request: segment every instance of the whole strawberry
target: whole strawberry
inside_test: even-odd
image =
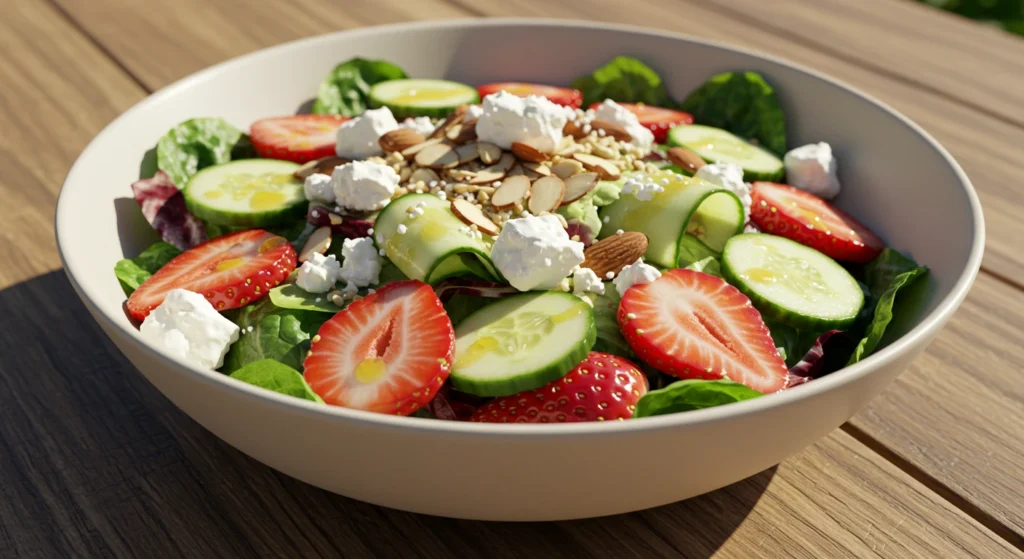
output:
[[[480,407],[469,420],[474,422],[527,423],[555,423],[630,419],[633,415],[637,401],[649,390],[646,379],[637,366],[624,358],[600,352],[590,352],[586,358],[563,377],[534,390],[497,398]]]

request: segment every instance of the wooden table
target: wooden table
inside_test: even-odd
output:
[[[1024,322],[1024,260],[1019,247],[1024,234],[1024,40],[903,0],[659,0],[550,2],[542,0],[420,0],[250,2],[246,0],[7,0],[0,16],[0,186],[3,197],[0,252],[0,387],[0,557],[139,556],[553,557],[756,556],[789,557],[1024,557],[1024,349],[1021,327]],[[111,119],[156,89],[215,62],[291,39],[347,28],[410,20],[510,15],[597,19],[651,26],[722,40],[784,57],[836,76],[895,106],[921,124],[947,146],[973,179],[985,205],[989,237],[982,275],[961,310],[933,345],[894,385],[841,429],[776,468],[700,498],[644,512],[593,520],[539,524],[478,523],[425,517],[371,506],[316,489],[276,473],[225,445],[182,414],[145,382],[106,339],[78,301],[60,268],[52,233],[53,206],[64,174],[80,150]]]

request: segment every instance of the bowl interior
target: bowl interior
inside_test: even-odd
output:
[[[886,241],[932,269],[927,286],[919,290],[919,313],[893,327],[889,340],[910,330],[968,280],[980,259],[981,226],[977,200],[962,174],[946,153],[909,122],[867,98],[812,72],[752,53],[676,36],[573,22],[494,20],[485,22],[441,22],[373,28],[313,38],[270,49],[218,65],[161,90],[117,119],[92,142],[70,171],[60,197],[57,215],[58,243],[68,271],[80,292],[109,320],[135,337],[137,333],[122,311],[123,294],[111,270],[117,259],[135,255],[156,239],[131,198],[130,184],[137,179],[144,155],[170,127],[183,120],[199,116],[221,116],[244,130],[257,118],[293,113],[314,95],[321,80],[337,62],[356,56],[392,60],[415,77],[443,77],[472,84],[513,80],[565,84],[621,53],[642,59],[662,74],[673,97],[679,100],[711,74],[729,70],[749,69],[763,73],[775,87],[786,114],[790,146],[827,140],[838,155],[843,192],[836,203],[883,236]]]

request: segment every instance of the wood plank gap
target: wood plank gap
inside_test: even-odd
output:
[[[1017,549],[1024,552],[1024,534],[1018,533],[960,495],[953,490],[864,431],[850,423],[844,423],[840,429],[914,479],[931,491],[985,527]]]
[[[485,11],[481,10],[462,0],[447,0],[447,3],[472,15],[478,17],[490,17]]]
[[[1024,282],[1013,279],[996,271],[990,270],[984,264],[981,268],[981,272],[1009,286],[1021,291],[1024,291]]]
[[[46,0],[49,5],[66,21],[103,54],[109,60],[141,89],[148,94],[153,92],[154,90],[150,88],[137,76],[95,36],[83,25],[78,21],[55,0]]]
[[[889,70],[882,66],[868,63],[848,55],[841,50],[831,49],[827,43],[821,43],[801,37],[791,33],[786,29],[756,17],[750,16],[746,12],[715,3],[704,2],[700,0],[676,0],[685,4],[696,4],[703,8],[721,13],[726,16],[756,27],[777,32],[780,37],[806,47],[826,53],[845,62],[894,80],[906,83],[949,101],[959,104],[990,117],[1007,123],[1024,130],[1024,119],[1016,119],[970,101],[947,93],[930,85]]]

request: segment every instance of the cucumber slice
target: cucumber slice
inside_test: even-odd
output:
[[[748,182],[759,181],[779,181],[784,175],[784,162],[767,150],[752,144],[722,129],[699,125],[685,125],[671,128],[668,134],[668,143],[673,146],[681,146],[692,150],[710,163],[735,163],[744,169],[744,180]]]
[[[430,194],[408,194],[390,202],[378,215],[374,225],[377,246],[384,249],[388,257],[407,277],[433,284],[450,277],[473,275],[489,281],[496,281],[501,278],[489,257],[491,238],[486,236],[481,240],[462,232],[466,225],[450,211],[450,203]],[[421,204],[423,215],[411,217],[408,210]],[[398,233],[399,225],[404,225],[406,233]]]
[[[448,115],[453,109],[462,104],[477,104],[480,99],[476,89],[465,84],[439,79],[402,79],[381,82],[374,85],[369,92],[369,101],[372,108],[388,107],[397,119],[420,116],[440,118]]]
[[[749,233],[732,237],[726,244],[722,259],[722,272],[727,281],[748,296],[764,316],[798,329],[818,330],[845,329],[852,325],[864,304],[864,295],[856,280],[837,262],[817,250],[785,238],[768,234]]]
[[[631,194],[624,194],[615,202],[599,211],[604,222],[599,236],[603,238],[613,235],[619,230],[643,232],[648,238],[648,248],[644,256],[648,262],[667,268],[683,267],[710,256],[718,257],[728,239],[742,231],[744,220],[743,203],[732,192],[699,178],[680,177],[670,172],[662,171],[647,178],[663,186],[664,191],[653,195],[652,199],[644,201]]]
[[[187,208],[200,219],[217,225],[245,228],[266,227],[288,223],[303,219],[308,205],[304,195],[303,183],[291,174],[300,166],[293,162],[269,159],[243,159],[209,167],[202,169],[189,180],[183,192]]]
[[[502,299],[473,313],[460,322],[455,331],[456,341],[454,363],[449,377],[454,388],[479,396],[505,396],[537,388],[566,374],[588,355],[596,340],[596,331],[593,309],[581,299],[568,293],[552,291],[527,293]]]

